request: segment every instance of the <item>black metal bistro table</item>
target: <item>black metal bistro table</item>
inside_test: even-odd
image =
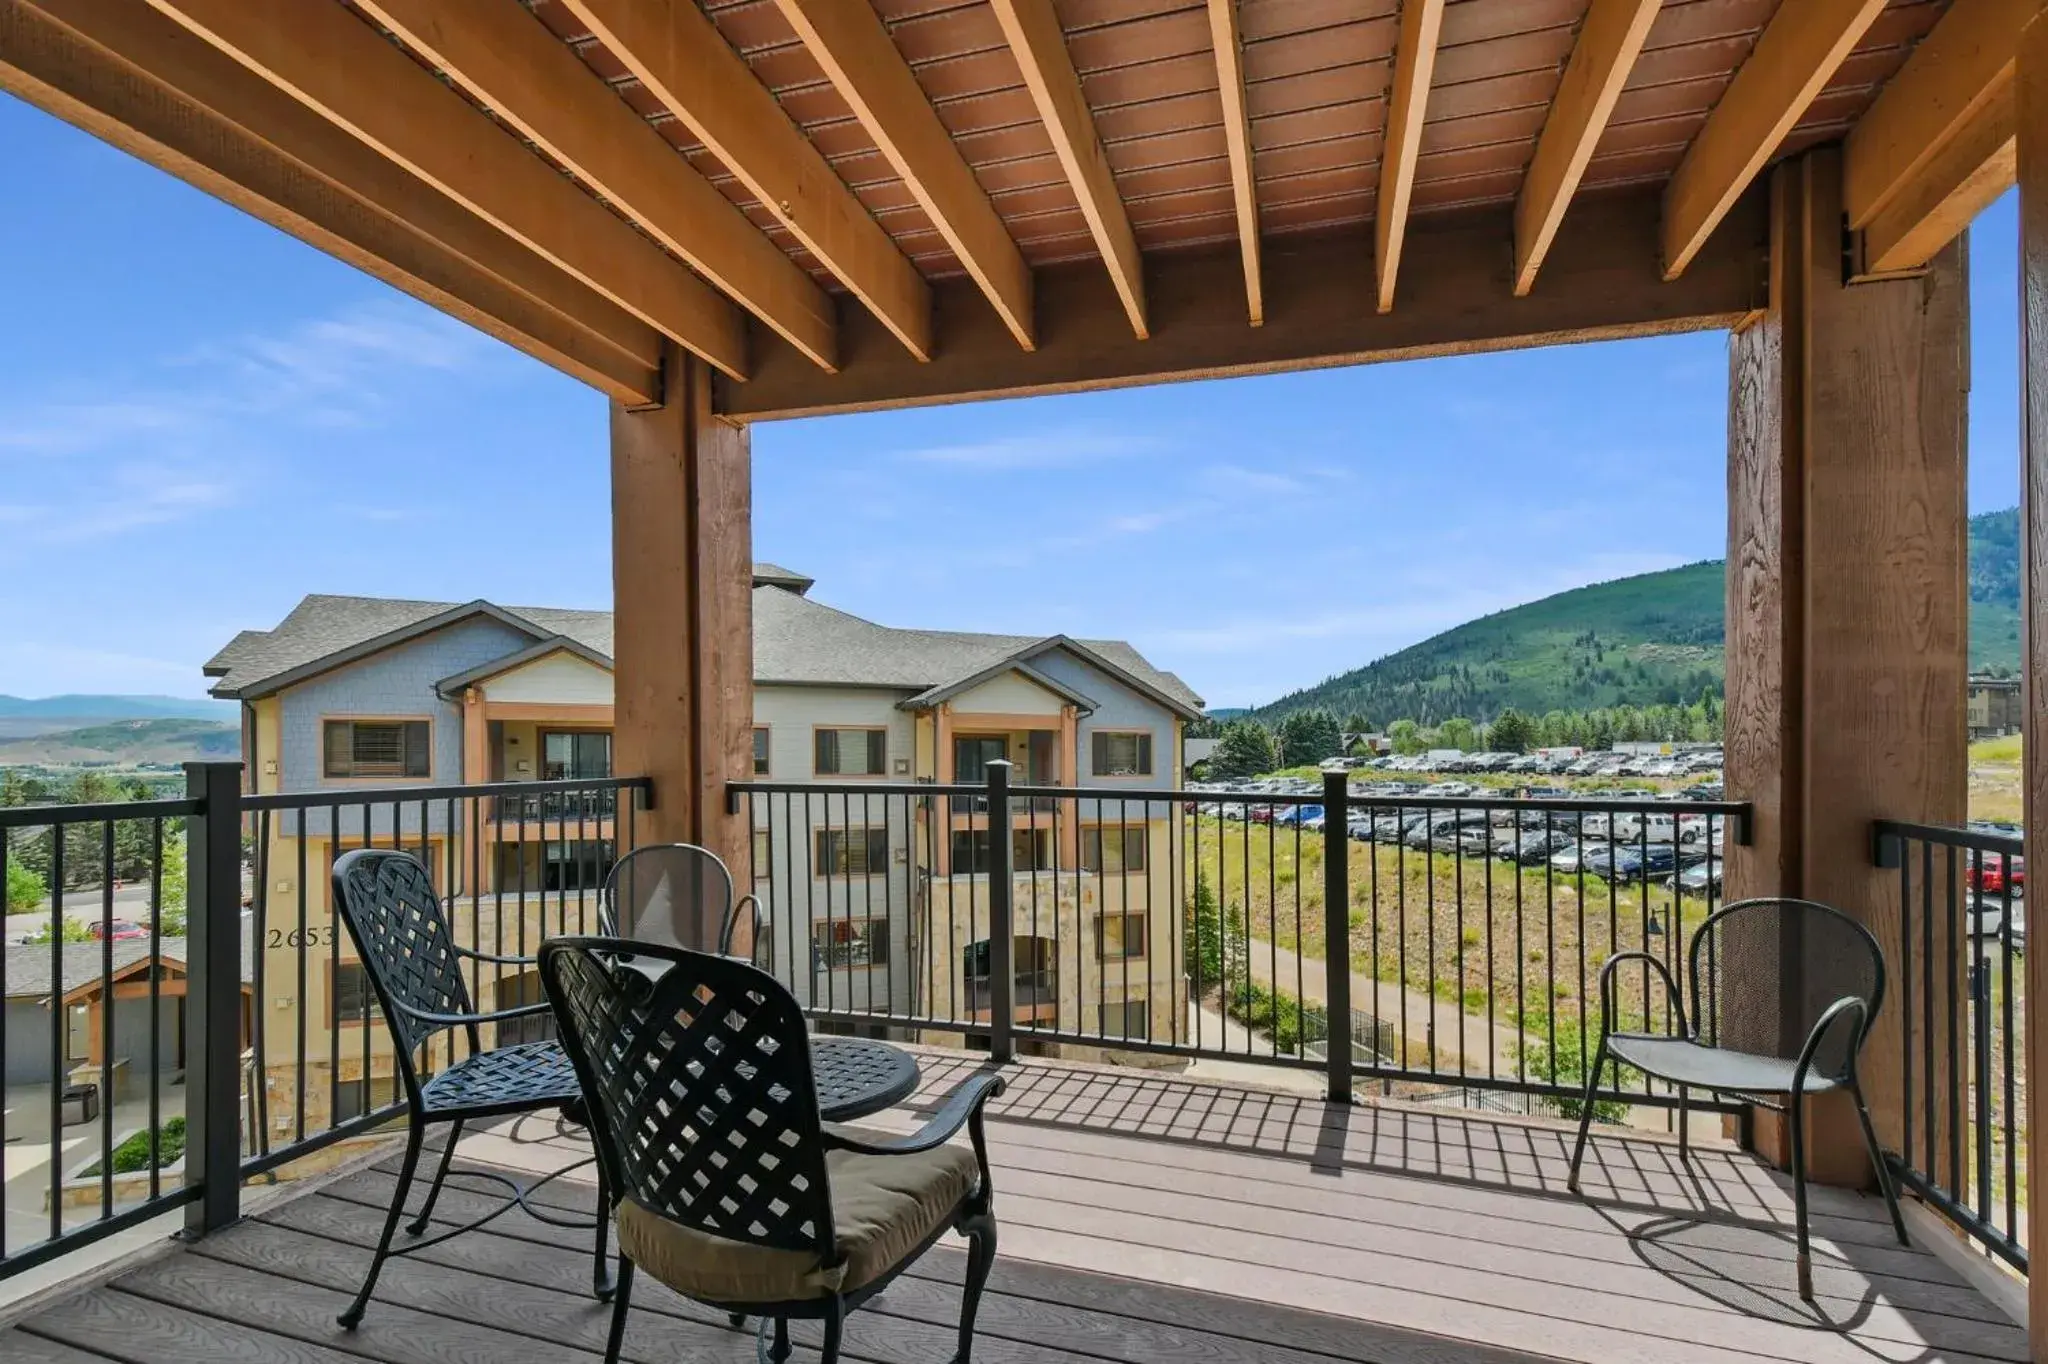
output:
[[[846,1122],[874,1114],[902,1102],[915,1090],[921,1074],[915,1057],[898,1047],[870,1039],[812,1036],[812,1072],[822,1120],[834,1122]]]

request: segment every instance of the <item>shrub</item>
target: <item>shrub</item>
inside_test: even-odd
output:
[[[119,1174],[135,1173],[148,1170],[153,1164],[160,1168],[174,1164],[183,1154],[186,1142],[187,1124],[184,1116],[175,1116],[165,1121],[157,1133],[158,1140],[153,1143],[151,1133],[144,1131],[134,1133],[117,1145],[112,1154],[112,1172]],[[97,1162],[83,1172],[83,1177],[97,1177],[102,1171]],[[158,1159],[151,1161],[152,1146],[158,1147]]]

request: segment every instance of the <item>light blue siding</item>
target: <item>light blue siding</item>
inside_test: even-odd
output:
[[[443,700],[433,689],[437,681],[529,647],[535,638],[489,617],[476,617],[379,652],[370,657],[320,675],[283,692],[280,702],[280,781],[283,791],[322,790],[322,720],[351,716],[431,718],[431,783],[445,785],[460,783],[463,742],[461,708],[456,702]],[[322,836],[329,831],[328,811],[312,811],[308,813],[306,833]],[[361,836],[361,810],[342,811],[342,835]],[[428,828],[435,833],[446,831],[446,809],[433,805],[428,812]],[[389,833],[390,810],[373,811],[373,833]],[[419,810],[415,807],[404,810],[402,828],[411,833],[419,830]]]

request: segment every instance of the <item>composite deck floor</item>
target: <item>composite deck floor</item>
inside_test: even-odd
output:
[[[1937,1258],[1895,1243],[1878,1200],[1829,1189],[1815,1194],[1817,1307],[1793,1292],[1789,1189],[1777,1174],[1733,1149],[1705,1148],[1685,1167],[1670,1142],[1626,1134],[1598,1139],[1579,1200],[1564,1191],[1568,1130],[1394,1105],[1335,1110],[1317,1100],[1138,1072],[1031,1062],[1015,1067],[989,1127],[1002,1248],[981,1312],[976,1357],[992,1364],[1060,1364],[1086,1360],[1386,1364],[1520,1364],[1559,1359],[1615,1364],[1856,1364],[2025,1359],[2024,1336]],[[389,1156],[379,1165],[270,1206],[241,1225],[39,1310],[0,1336],[0,1358],[11,1364],[115,1359],[153,1364],[584,1361],[600,1356],[609,1311],[588,1297],[588,1237],[515,1213],[389,1266],[362,1329],[346,1334],[333,1323],[363,1269],[393,1183]],[[951,1358],[964,1255],[944,1243],[849,1323],[847,1359],[941,1364]],[[642,1277],[625,1352],[634,1361],[753,1359],[753,1339]],[[466,1139],[460,1155],[474,1168],[553,1170],[586,1152],[555,1124],[531,1119]],[[972,1065],[928,1052],[920,1094],[872,1124],[904,1130]],[[436,1217],[450,1226],[487,1210],[497,1195],[449,1190]],[[536,1201],[587,1210],[593,1192],[575,1171],[544,1188]]]

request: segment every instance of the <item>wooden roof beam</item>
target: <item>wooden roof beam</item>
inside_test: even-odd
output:
[[[241,0],[150,0],[156,8],[383,154],[732,376],[746,374],[746,329],[740,313],[722,296],[561,175],[359,18],[337,4],[248,4]]]
[[[1666,188],[1662,251],[1665,279],[1677,279],[1881,11],[1887,0],[1801,0],[1780,6],[1687,151]]]
[[[880,19],[868,5],[832,0],[777,0],[781,10],[955,254],[1025,351],[1035,346],[1031,271],[988,197],[954,143]]]
[[[697,0],[564,0],[565,4],[668,110],[678,117],[784,226],[895,334],[903,346],[921,360],[930,358],[932,341],[931,294],[924,277],[874,219],[697,4]]]
[[[827,370],[836,366],[836,315],[830,297],[576,56],[516,0],[359,0],[359,6],[634,221],[805,354]]]
[[[107,5],[101,0],[0,0],[0,88],[448,313],[631,406],[659,402],[662,338],[656,330],[437,192],[181,27],[142,5]]]
[[[1255,328],[1265,322],[1258,213],[1252,149],[1249,130],[1243,62],[1235,0],[1208,0],[1209,19],[1218,70],[1219,86],[1245,280],[1249,320]]]
[[[1403,0],[1393,76],[1389,94],[1375,212],[1376,308],[1382,314],[1392,310],[1421,138],[1442,23],[1444,0]]]
[[[1924,190],[1924,174],[1950,143],[2011,85],[2020,33],[2043,8],[2043,0],[1956,0],[1870,105],[1845,142],[1844,205],[1851,229],[1866,228],[1911,186]]]
[[[1516,201],[1514,295],[1527,296],[1657,15],[1662,0],[1592,0]]]
[[[1135,336],[1145,340],[1150,334],[1141,256],[1088,104],[1064,41],[1064,34],[1050,0],[990,0],[1002,30],[1115,287]]]
[[[1858,277],[1875,276],[1920,268],[1972,223],[1976,216],[2016,182],[2016,88],[2010,79],[1999,84],[1988,100],[1890,198],[1858,235],[1855,255]]]

